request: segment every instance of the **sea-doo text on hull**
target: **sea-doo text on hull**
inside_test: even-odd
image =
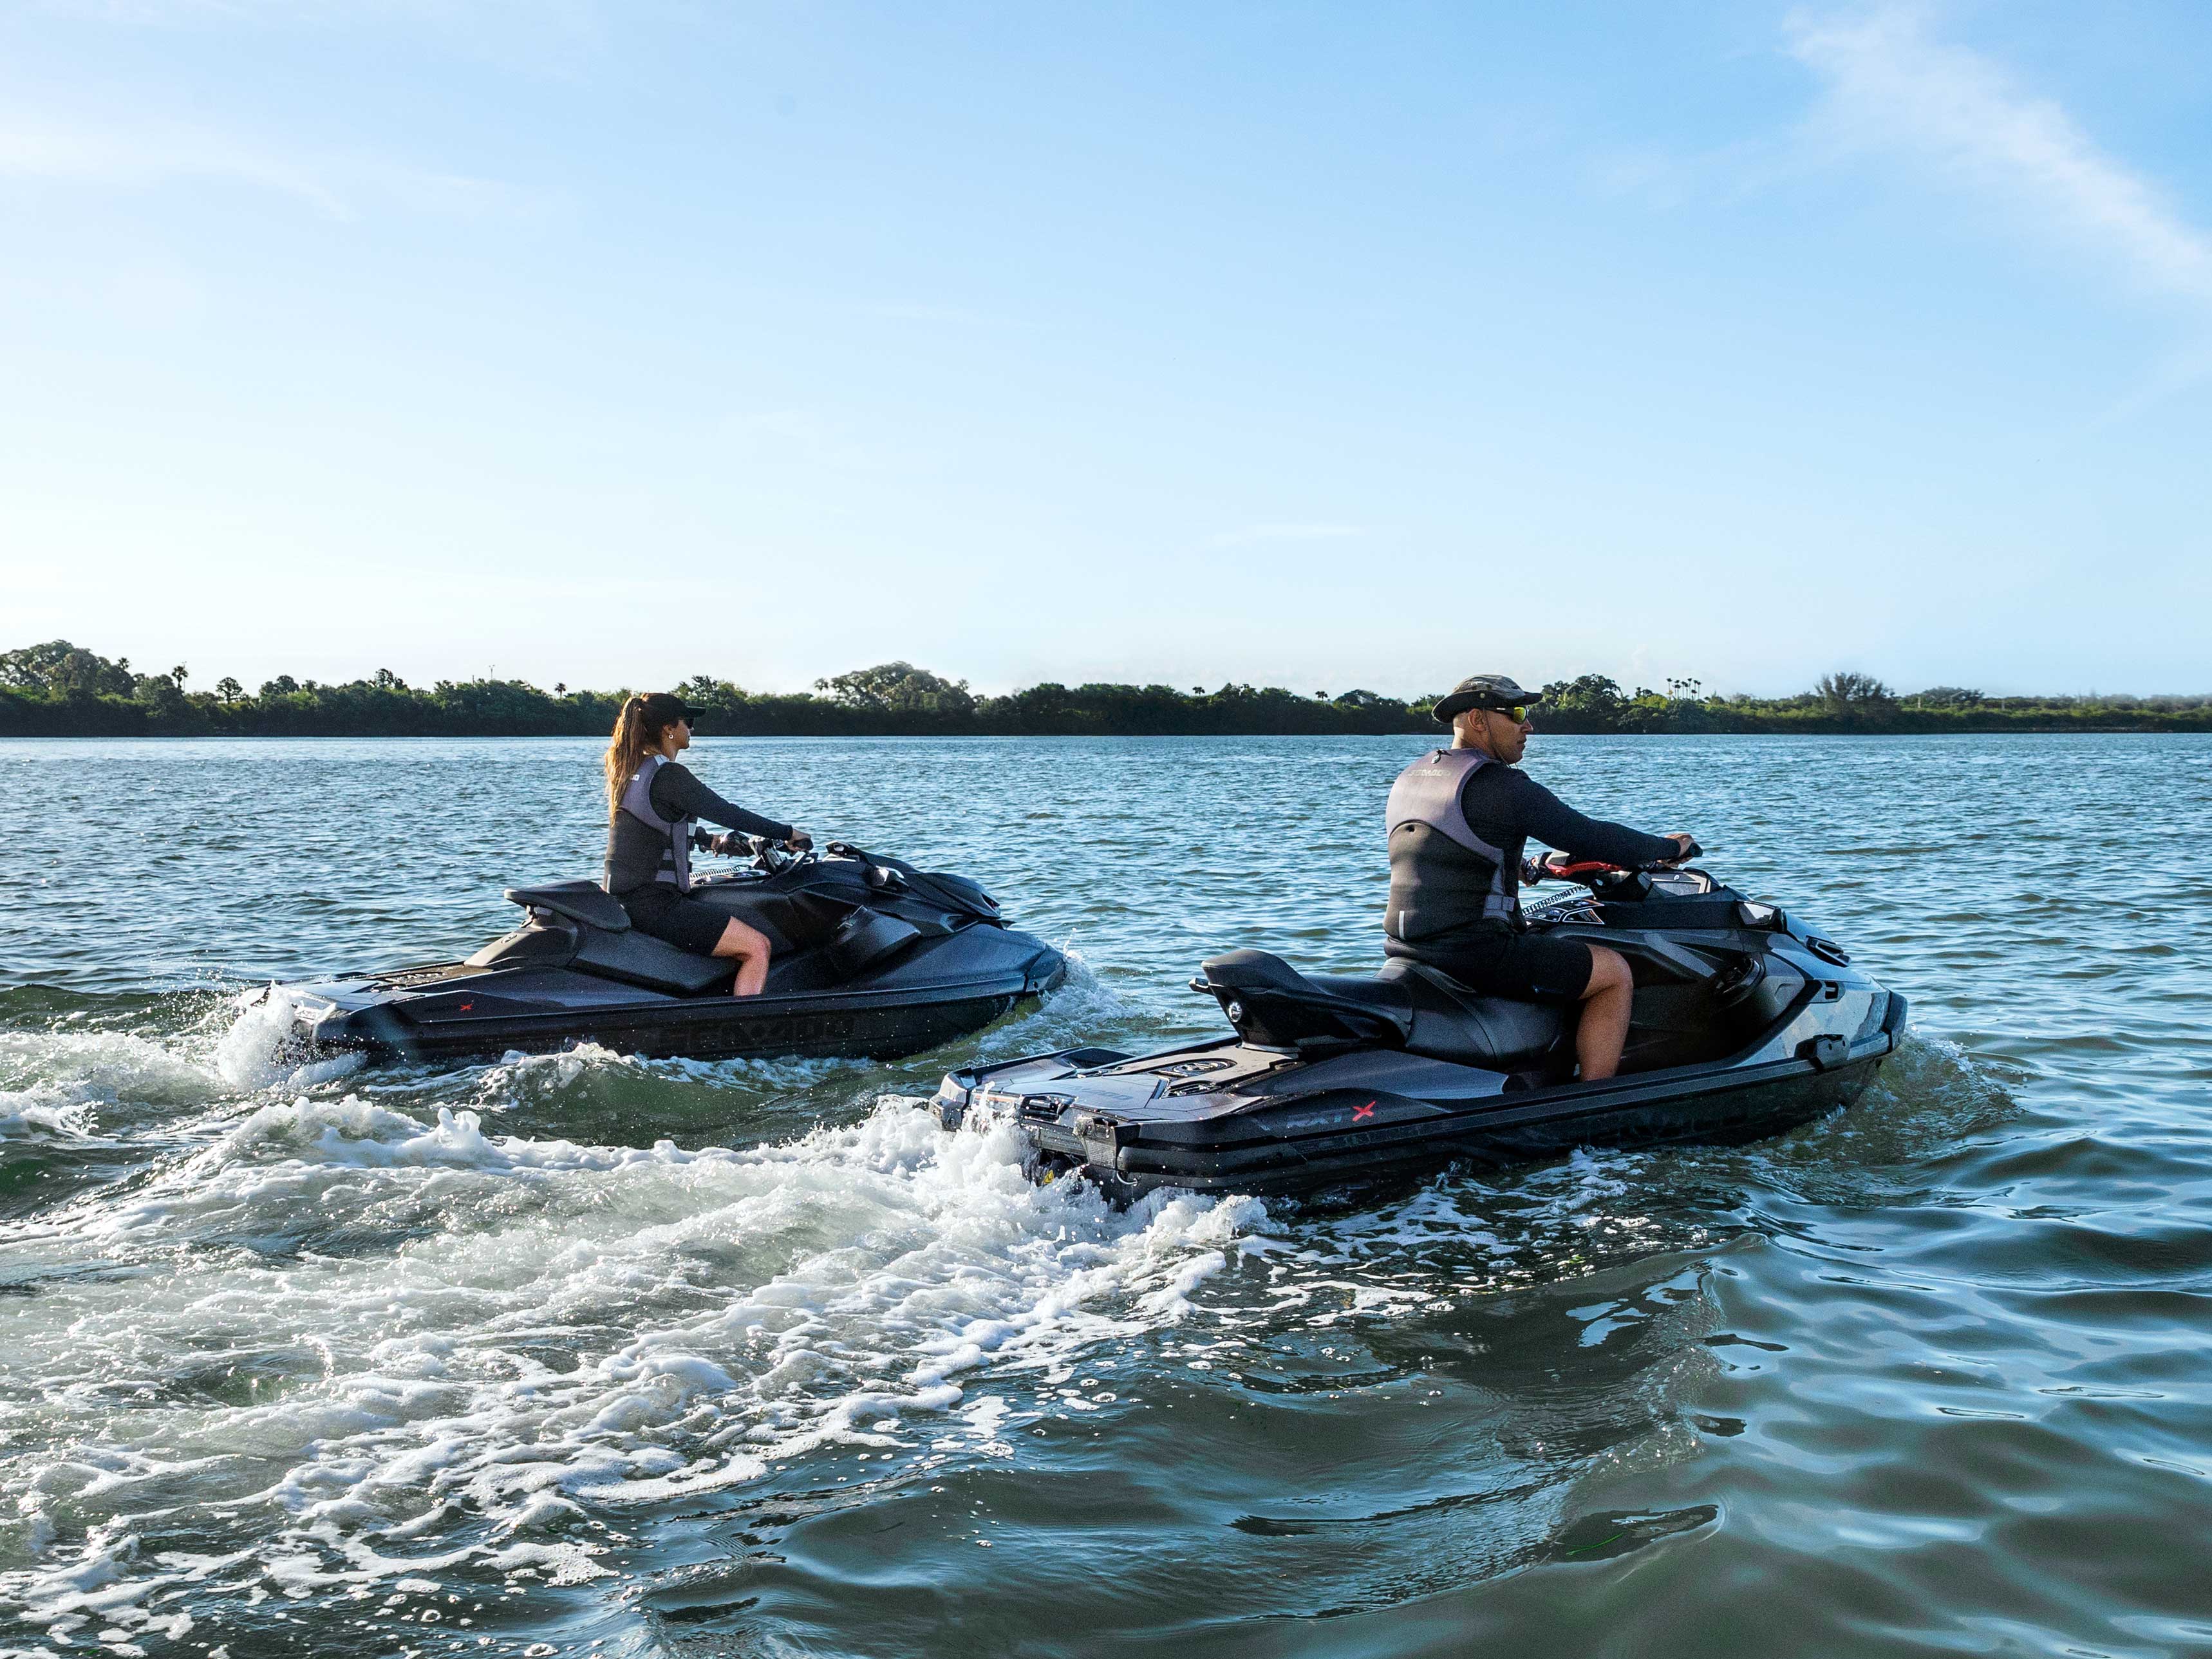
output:
[[[1630,959],[1638,986],[1621,1074],[1594,1083],[1574,1079],[1571,1012],[1476,994],[1428,967],[1394,961],[1372,978],[1308,977],[1267,953],[1243,950],[1209,960],[1192,986],[1218,999],[1237,1036],[1140,1057],[1087,1048],[952,1072],[932,1103],[946,1127],[1010,1122],[1029,1140],[1035,1173],[1079,1172],[1118,1198],[1162,1187],[1261,1194],[1304,1189],[1402,1173],[1462,1157],[1502,1163],[1589,1145],[1758,1137],[1810,1119],[1855,1100],[1900,1038],[1906,1001],[1851,968],[1844,951],[1773,906],[1751,902],[1698,868],[1639,873],[1584,865],[1562,871],[1592,890],[1530,912],[1530,925],[1608,946]]]
[[[586,1040],[625,1053],[706,1058],[804,1056],[900,1059],[974,1030],[1060,981],[1065,958],[1035,937],[1006,927],[995,901],[975,883],[837,844],[787,862],[758,842],[755,868],[695,882],[692,896],[763,931],[775,946],[764,993],[736,999],[732,961],[690,954],[633,929],[621,905],[592,882],[574,881],[507,892],[529,912],[526,924],[468,957],[283,988],[295,1002],[294,1036],[308,1046],[417,1060],[494,1057],[510,1050],[546,1050]]]

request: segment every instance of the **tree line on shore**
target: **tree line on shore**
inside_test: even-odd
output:
[[[280,676],[252,692],[231,677],[195,691],[185,665],[150,675],[60,640],[0,653],[0,736],[600,736],[609,732],[627,692],[543,689],[520,679],[442,680],[418,689],[388,671],[337,684]],[[703,674],[672,687],[702,713],[701,730],[711,735],[1323,735],[1434,732],[1429,712],[1441,693],[1403,701],[1363,690],[1308,694],[1233,683],[1218,688],[1045,683],[995,697],[902,661],[820,679],[811,693],[756,693]],[[1694,678],[1628,690],[1596,674],[1545,685],[1538,729],[1570,733],[2212,731],[2212,696],[1990,696],[1965,687],[1937,687],[1901,695],[1869,676],[1839,672],[1792,697],[1711,696]]]

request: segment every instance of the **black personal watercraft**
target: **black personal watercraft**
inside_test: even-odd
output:
[[[1497,1164],[1590,1146],[1676,1139],[1738,1140],[1772,1133],[1851,1103],[1900,1040],[1906,1001],[1851,968],[1844,950],[1774,906],[1752,901],[1697,868],[1636,872],[1588,863],[1555,870],[1588,890],[1528,912],[1528,925],[1607,945],[1630,959],[1637,985],[1621,1074],[1595,1083],[1575,1079],[1571,1011],[1478,994],[1425,965],[1394,960],[1372,977],[1310,977],[1273,955],[1243,949],[1207,961],[1191,987],[1217,999],[1236,1036],[1139,1057],[1092,1047],[951,1072],[931,1103],[947,1129],[1011,1123],[1027,1139],[1032,1175],[1080,1174],[1120,1200],[1162,1187],[1268,1194],[1387,1177],[1462,1158]]]
[[[271,990],[294,1001],[293,1036],[299,1046],[417,1060],[485,1057],[589,1041],[623,1053],[706,1058],[807,1056],[900,1059],[975,1030],[1060,981],[1066,959],[1039,939],[1006,927],[996,902],[976,883],[837,843],[793,859],[756,840],[754,866],[695,881],[693,896],[762,929],[775,945],[763,994],[733,998],[733,963],[689,953],[634,929],[621,905],[594,883],[579,880],[506,891],[528,914],[525,924],[460,962],[435,963]]]

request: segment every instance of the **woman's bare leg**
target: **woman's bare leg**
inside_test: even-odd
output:
[[[1634,982],[1628,963],[1620,953],[1603,946],[1591,945],[1592,972],[1584,991],[1576,1039],[1581,1079],[1599,1081],[1616,1075],[1630,1023]]]
[[[764,987],[771,950],[769,940],[757,930],[733,917],[729,920],[712,955],[719,958],[736,958],[737,964],[733,995],[740,998],[759,994]]]

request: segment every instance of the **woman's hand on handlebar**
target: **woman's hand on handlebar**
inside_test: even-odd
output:
[[[1680,849],[1676,857],[1662,861],[1670,866],[1676,866],[1702,855],[1704,850],[1692,835],[1687,832],[1671,832],[1663,838],[1674,842]]]

